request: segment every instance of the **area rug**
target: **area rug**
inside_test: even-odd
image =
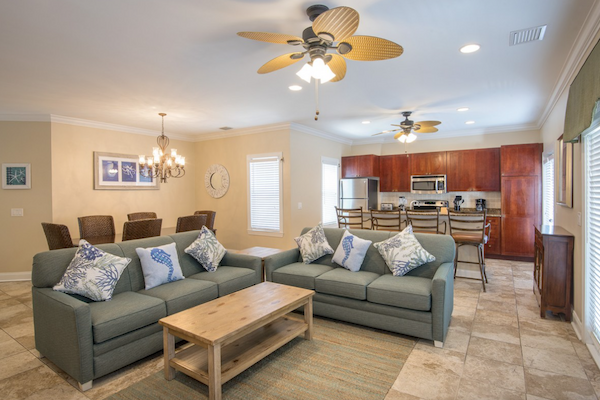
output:
[[[402,335],[321,318],[315,318],[313,341],[308,341],[298,337],[223,385],[223,399],[231,400],[266,399],[289,399],[293,400],[320,399],[355,399],[359,400],[384,399],[417,341]],[[173,381],[166,381],[162,370],[107,398],[112,400],[197,399],[208,399],[208,387],[178,371]]]

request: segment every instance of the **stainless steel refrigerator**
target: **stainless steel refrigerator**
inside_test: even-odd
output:
[[[352,179],[340,179],[340,208],[349,209],[362,207],[363,211],[367,211],[371,209],[377,209],[378,203],[378,180],[369,178],[356,178]]]

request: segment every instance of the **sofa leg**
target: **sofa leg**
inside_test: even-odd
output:
[[[437,348],[443,348],[443,346],[444,342],[439,341],[435,341],[434,339],[434,346]]]
[[[80,391],[84,392],[91,389],[92,387],[92,380],[89,381],[84,383],[78,382],[79,387]]]

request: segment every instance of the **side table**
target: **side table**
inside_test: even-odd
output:
[[[284,250],[272,248],[256,246],[241,250],[227,249],[227,251],[232,253],[249,255],[253,256],[260,257],[262,261],[262,282],[266,281],[264,262],[265,258],[272,255],[285,251]]]

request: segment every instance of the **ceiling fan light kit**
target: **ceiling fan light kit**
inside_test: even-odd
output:
[[[401,113],[406,119],[399,124],[392,124],[392,126],[396,126],[400,129],[387,130],[371,135],[374,136],[389,133],[397,132],[394,136],[394,138],[402,143],[411,143],[417,139],[417,135],[412,132],[421,133],[433,133],[439,130],[434,127],[442,123],[439,121],[423,121],[415,122],[409,119],[409,117],[412,113],[412,111],[406,111]]]

